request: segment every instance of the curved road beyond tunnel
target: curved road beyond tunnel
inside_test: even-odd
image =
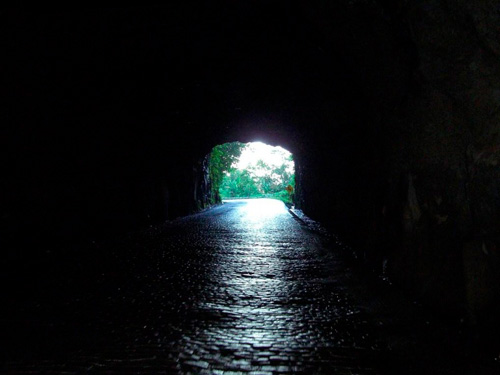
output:
[[[337,256],[331,240],[313,232],[291,216],[281,202],[274,200],[233,200],[205,212],[177,220],[108,245],[109,258],[104,257],[97,284],[90,287],[75,270],[57,285],[58,295],[52,305],[41,302],[30,308],[39,321],[32,324],[20,358],[13,355],[6,362],[7,373],[95,373],[120,374],[134,373],[273,374],[293,373],[316,374],[382,374],[395,372],[418,373],[428,366],[439,373],[451,373],[463,367],[456,344],[442,345],[440,329],[414,304],[403,301],[383,285],[369,285],[353,274]],[[103,256],[102,248],[88,257]],[[448,332],[446,338],[451,344],[455,340]],[[26,352],[36,353],[28,359]],[[385,289],[384,298],[377,296]]]

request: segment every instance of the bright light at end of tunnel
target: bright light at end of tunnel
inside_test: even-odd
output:
[[[286,212],[285,207],[282,202],[274,199],[258,199],[256,200],[251,200],[247,201],[247,205],[245,207],[245,213],[247,214],[247,218],[251,220],[255,220],[259,221],[263,218],[269,217],[273,217],[279,214]]]
[[[246,145],[240,156],[238,162],[233,166],[241,170],[256,165],[259,159],[271,167],[276,167],[287,163],[287,169],[291,167],[291,173],[293,173],[293,164],[290,160],[291,153],[279,146],[272,146],[259,142],[251,142]]]
[[[247,229],[254,231],[264,230],[266,226],[266,220],[271,220],[280,215],[287,214],[284,204],[280,201],[273,199],[257,199],[253,200],[248,200],[243,212],[245,213],[243,220]]]

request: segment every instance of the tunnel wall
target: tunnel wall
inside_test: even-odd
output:
[[[480,325],[485,332],[498,326],[500,293],[499,230],[500,226],[499,173],[499,113],[500,62],[498,25],[500,21],[497,2],[450,2],[426,1],[400,8],[383,5],[354,10],[348,18],[362,20],[362,25],[355,23],[349,33],[355,41],[358,33],[369,33],[364,45],[371,48],[355,49],[356,42],[346,37],[347,51],[364,78],[359,95],[348,100],[357,104],[348,119],[337,114],[320,122],[344,122],[332,135],[323,129],[316,136],[312,135],[314,152],[306,155],[301,179],[304,211],[328,223],[350,243],[355,244],[356,255],[382,270],[382,264],[388,265],[390,275],[399,283],[414,291],[428,303],[443,312],[457,311],[474,325]],[[330,35],[336,31],[329,21],[337,10],[324,6],[323,11],[314,14],[318,24]],[[311,112],[304,120],[314,118]]]
[[[327,2],[318,0],[293,8],[256,2],[252,6],[227,2],[219,9],[189,4],[147,8],[50,9],[31,11],[13,10],[2,14],[7,61],[3,63],[6,84],[2,92],[2,149],[4,156],[1,227],[11,245],[6,251],[17,260],[40,254],[40,244],[68,243],[77,240],[103,238],[152,225],[187,214],[207,205],[206,156],[213,146],[230,141],[263,141],[284,147],[294,154],[297,165],[297,203],[307,214],[327,224],[356,250],[358,256],[379,271],[386,260],[392,277],[442,311],[467,315],[472,324],[487,326],[497,316],[499,296],[499,123],[500,61],[498,4],[494,1],[425,1],[407,5],[381,1]]]
[[[412,263],[415,270],[411,276],[402,272],[400,278],[415,284],[437,304],[447,304],[450,290],[457,291],[457,285],[463,285],[467,310],[471,321],[484,323],[484,329],[496,325],[492,313],[499,313],[500,268],[499,257],[500,200],[498,195],[500,178],[499,159],[500,112],[499,107],[500,68],[499,29],[492,26],[500,21],[498,3],[487,1],[478,3],[464,2],[447,2],[443,4],[433,2],[411,9],[410,16],[413,37],[418,49],[420,90],[411,100],[405,112],[408,120],[395,153],[404,164],[394,167],[408,172],[406,200],[403,211],[403,240],[410,257],[396,253],[395,258],[404,265]]]

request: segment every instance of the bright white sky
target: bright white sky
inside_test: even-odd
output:
[[[262,160],[268,165],[272,167],[277,167],[286,163],[293,173],[294,165],[293,161],[288,161],[287,158],[292,154],[281,147],[277,146],[276,147],[265,144],[261,142],[252,142],[246,144],[246,146],[242,152],[238,162],[232,165],[238,169],[245,169],[254,166],[258,160]]]

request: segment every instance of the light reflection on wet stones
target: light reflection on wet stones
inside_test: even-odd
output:
[[[199,278],[207,281],[206,285],[197,295],[195,304],[189,308],[189,319],[183,322],[184,334],[178,345],[187,358],[193,358],[194,353],[206,361],[199,363],[180,359],[181,369],[201,368],[207,364],[213,369],[248,372],[254,369],[276,373],[322,371],[327,372],[331,369],[371,373],[377,364],[370,354],[363,353],[378,344],[368,340],[367,329],[361,322],[353,323],[349,315],[354,309],[343,295],[339,295],[332,286],[322,282],[331,272],[325,259],[318,259],[318,241],[310,239],[315,235],[304,232],[296,222],[290,218],[280,203],[269,201],[253,201],[258,207],[242,204],[238,211],[206,221],[206,225],[199,228],[204,234],[195,238],[204,243],[199,249],[212,255],[190,260],[189,278],[195,270]],[[185,283],[182,288],[186,292],[196,293],[198,283]],[[264,203],[272,207],[262,212]]]
[[[335,274],[341,266],[332,254],[324,251],[317,236],[305,230],[289,214],[280,202],[269,200],[257,200],[248,202],[234,202],[200,214],[178,220],[137,240],[133,247],[125,241],[114,250],[121,278],[102,282],[115,293],[94,301],[97,311],[90,321],[102,335],[93,348],[85,347],[70,356],[72,365],[65,366],[67,371],[116,374],[120,373],[283,374],[289,373],[362,374],[380,373],[381,359],[386,348],[377,339],[375,323],[367,318],[351,299]],[[59,363],[55,360],[45,366],[56,368]]]

